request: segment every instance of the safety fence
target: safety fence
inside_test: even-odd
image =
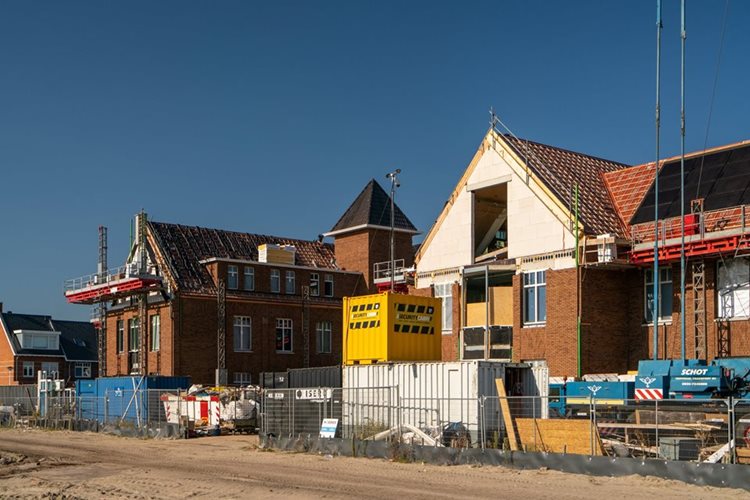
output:
[[[331,437],[369,441],[386,441],[420,445],[503,450],[719,463],[750,463],[750,400],[618,400],[614,401],[590,399],[563,405],[563,413],[550,411],[550,402],[555,410],[560,408],[560,398],[533,397],[425,398],[400,398],[397,387],[344,389],[338,388],[268,390],[262,397],[260,419],[261,435],[280,438]]]
[[[143,437],[186,437],[203,434],[219,434],[223,432],[256,432],[258,427],[257,412],[259,393],[254,389],[229,388],[219,391],[190,393],[173,390],[114,390],[100,397],[85,395],[77,397],[69,394],[32,396],[0,399],[0,427],[33,427],[101,432],[119,435]]]

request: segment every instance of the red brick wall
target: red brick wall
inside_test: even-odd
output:
[[[293,295],[237,290],[228,290],[226,302],[226,360],[230,383],[234,372],[249,372],[255,383],[261,371],[280,371],[304,365],[302,327],[303,315],[301,285],[309,283],[309,270],[295,269],[297,294]],[[161,320],[161,340],[159,352],[149,352],[147,370],[152,373],[167,375],[190,375],[195,383],[214,383],[217,362],[217,339],[218,321],[216,296],[179,295],[168,304],[149,306],[149,316],[159,313]],[[309,298],[309,338],[310,366],[326,366],[340,363],[342,354],[342,306],[341,297],[354,288],[360,275],[320,270],[321,296]],[[107,321],[108,375],[128,374],[127,350],[128,342],[127,320],[138,316],[137,306],[124,310],[109,312]],[[233,320],[235,316],[250,316],[252,324],[252,352],[233,352]],[[288,318],[293,320],[293,354],[277,353],[275,348],[276,318]],[[332,321],[331,353],[317,353],[316,322]],[[124,353],[116,354],[116,323],[118,319],[124,320]],[[323,297],[325,274],[334,274],[334,298]],[[256,289],[268,290],[259,279],[267,279],[270,275],[266,266],[256,266]]]
[[[345,270],[363,272],[364,285],[362,290],[358,290],[358,294],[375,292],[376,288],[372,282],[373,276],[373,265],[378,262],[384,262],[390,260],[390,230],[363,229],[359,231],[355,231],[335,237],[335,253],[337,265]],[[394,232],[394,251],[395,259],[404,259],[407,267],[413,264],[414,254],[411,235],[403,232]]]
[[[681,355],[680,310],[680,275],[679,264],[672,266],[673,294],[673,309],[671,323],[660,325],[658,341],[660,359],[679,359]],[[719,326],[716,320],[718,315],[717,286],[717,260],[705,260],[705,266],[707,354],[710,361],[718,355]],[[730,356],[750,356],[750,320],[734,320],[725,322],[729,327]],[[690,262],[687,263],[686,292],[685,345],[686,357],[690,359],[695,358],[694,313],[694,297]],[[638,319],[635,328],[644,343],[643,357],[651,357],[653,353],[653,324],[646,325],[643,319],[644,301],[643,297],[645,281],[641,270],[639,285],[639,299],[635,305],[634,313]]]
[[[581,268],[581,373],[623,373],[636,367],[638,358],[632,350],[633,306],[633,292],[638,282],[638,272],[631,270],[613,270],[601,268]],[[577,310],[577,275],[576,268],[547,272],[547,319],[545,325],[537,327],[524,327],[522,312],[523,300],[522,275],[517,275],[513,277],[514,297],[513,361],[547,359],[551,376],[576,376],[578,371]]]

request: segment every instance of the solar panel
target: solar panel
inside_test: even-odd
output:
[[[690,213],[690,201],[697,198],[704,198],[704,211],[716,210],[733,207],[750,203],[750,144],[733,149],[685,159],[685,212]],[[659,219],[680,217],[680,159],[675,159],[665,163],[659,175]],[[654,187],[653,182],[630,222],[630,225],[651,222],[654,218]]]

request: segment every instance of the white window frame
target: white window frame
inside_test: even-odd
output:
[[[136,317],[128,319],[128,352],[140,352],[140,331],[139,318]]]
[[[250,385],[252,381],[251,378],[251,373],[247,372],[233,372],[233,383],[239,385]]]
[[[324,354],[330,354],[332,351],[332,321],[321,321],[316,324],[316,345],[317,353]]]
[[[434,298],[441,298],[441,309],[442,307],[441,319],[442,323],[441,327],[443,335],[448,335],[453,333],[453,297],[452,292],[453,282],[443,282],[441,283],[435,283],[433,288],[434,290]]]
[[[234,290],[238,289],[239,285],[238,265],[227,265],[227,288]]]
[[[246,266],[243,273],[244,278],[243,283],[243,289],[246,291],[255,291],[255,277],[254,268]]]
[[[74,368],[75,379],[86,379],[91,378],[91,362],[76,362]]]
[[[524,271],[521,278],[523,291],[522,306],[523,326],[536,326],[545,325],[547,317],[546,310],[547,301],[546,286],[546,270],[536,270],[532,271]],[[527,317],[527,302],[532,295],[534,299],[534,309],[532,318]],[[544,290],[544,306],[542,309],[539,304],[540,290]]]
[[[24,361],[22,366],[22,370],[23,378],[34,378],[35,376],[35,363],[32,361]]]
[[[726,319],[750,319],[750,259],[743,257],[727,258],[717,261],[717,278],[716,282],[717,304],[717,318]]]
[[[124,352],[124,346],[125,344],[124,339],[125,323],[123,319],[118,319],[116,322],[116,352],[120,353]]]
[[[292,319],[286,318],[276,318],[276,353],[293,353],[293,323]],[[286,343],[284,340],[287,334],[289,338],[289,348],[284,347]],[[279,337],[281,334],[281,349],[279,349]]]
[[[324,293],[325,297],[334,297],[334,278],[332,274],[324,274]],[[330,291],[329,288],[329,283],[330,285]]]
[[[59,362],[41,362],[41,370],[47,372],[47,377],[52,378],[56,373],[56,376],[60,377],[59,366]]]
[[[153,352],[158,352],[160,349],[160,314],[155,314],[150,317],[150,337],[149,335],[150,351]]]
[[[660,267],[659,272],[660,281],[659,283],[658,312],[659,310],[658,323],[667,323],[672,321],[672,310],[674,290],[673,276],[671,267]],[[653,321],[653,315],[649,318],[648,312],[651,302],[648,295],[653,293],[653,279],[649,277],[653,275],[653,269],[646,269],[644,276],[644,322],[650,325]],[[668,297],[670,306],[666,312],[662,315],[662,308],[665,298],[664,288],[668,283],[670,292]]]
[[[252,352],[252,319],[248,316],[234,316],[233,321],[233,342],[234,352]]]
[[[270,269],[270,289],[272,293],[280,293],[281,289],[280,276],[280,271],[277,269]]]
[[[296,294],[296,278],[295,271],[287,270],[285,273],[285,294]]]
[[[320,296],[320,277],[319,273],[310,273],[310,296]]]

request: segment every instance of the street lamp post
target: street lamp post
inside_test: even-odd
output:
[[[390,290],[392,294],[395,289],[395,267],[394,244],[395,212],[395,192],[396,188],[400,187],[400,183],[398,182],[397,175],[401,173],[401,169],[396,169],[396,170],[387,174],[386,178],[390,179],[391,183],[390,202]]]

